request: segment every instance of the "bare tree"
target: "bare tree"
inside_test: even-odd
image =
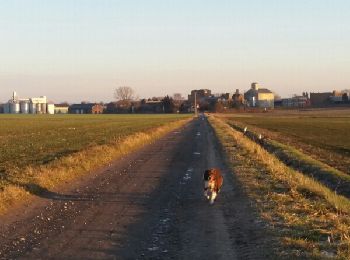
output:
[[[130,101],[134,99],[134,91],[131,87],[127,86],[123,86],[116,88],[114,94],[114,98],[115,96],[116,100],[125,101]]]

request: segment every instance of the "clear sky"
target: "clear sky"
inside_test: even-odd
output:
[[[195,88],[210,88],[214,92],[231,92],[238,88],[242,91],[247,90],[254,81],[286,97],[296,93],[350,88],[350,0],[154,0],[0,0],[0,101],[6,101],[15,89],[20,96],[32,96],[45,95],[55,102],[65,101],[74,102],[83,100],[94,101],[109,101],[113,99],[113,88],[126,85],[133,87],[140,97],[160,96],[179,92],[185,95]]]

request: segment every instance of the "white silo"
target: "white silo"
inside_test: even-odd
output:
[[[36,105],[36,112],[37,114],[41,114],[41,105],[42,104],[38,103]]]
[[[47,113],[50,114],[54,114],[55,112],[55,105],[53,104],[47,104]]]
[[[48,104],[44,103],[39,104],[41,105],[41,112],[42,114],[46,114],[47,112],[47,105]]]

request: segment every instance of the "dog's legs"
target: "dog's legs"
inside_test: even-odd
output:
[[[204,196],[208,199],[209,199],[208,190],[209,189],[204,189]]]
[[[217,196],[217,194],[214,190],[211,195],[210,204],[213,204]]]
[[[208,200],[209,198],[209,186],[208,181],[204,181],[204,195]]]

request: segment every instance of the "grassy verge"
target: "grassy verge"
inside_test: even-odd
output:
[[[281,258],[292,259],[321,259],[325,258],[344,259],[350,259],[350,200],[338,195],[314,180],[288,167],[251,140],[245,137],[239,132],[234,130],[227,124],[218,118],[210,117],[209,121],[213,126],[219,139],[223,146],[232,169],[247,195],[256,206],[256,210],[272,232],[267,232],[271,237],[271,241],[277,241],[274,245],[277,253]]]
[[[164,125],[145,132],[138,132],[121,139],[117,139],[113,142],[108,144],[89,147],[80,151],[60,158],[45,165],[33,166],[29,166],[23,169],[9,173],[3,181],[3,188],[0,192],[0,213],[2,214],[18,202],[28,199],[30,194],[39,194],[45,192],[70,181],[82,175],[90,172],[146,145],[175,129],[180,127],[192,119],[184,119],[177,121],[168,123]]]

